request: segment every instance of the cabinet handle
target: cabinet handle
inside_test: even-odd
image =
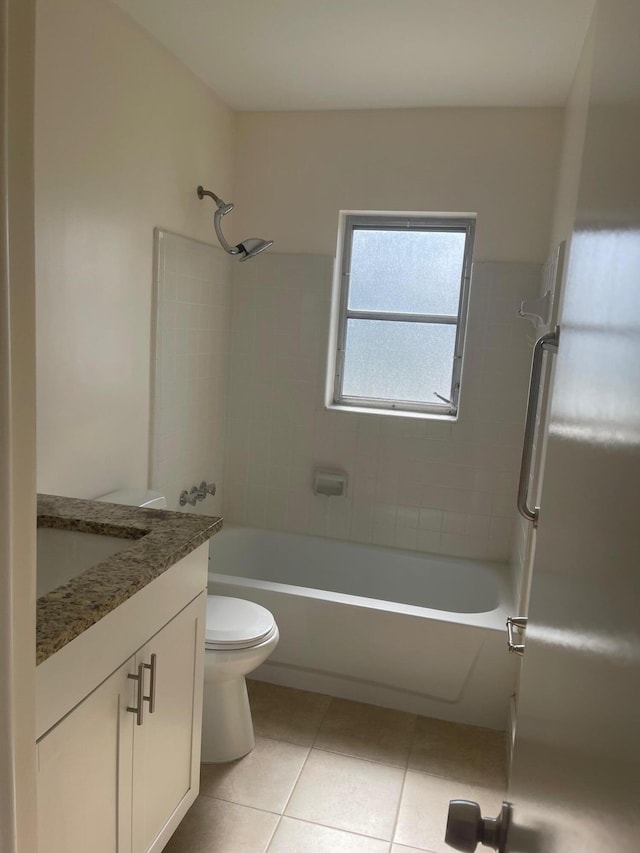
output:
[[[144,709],[143,705],[144,695],[144,672],[145,664],[141,663],[138,666],[138,670],[137,674],[128,674],[128,678],[137,681],[136,698],[137,707],[127,706],[127,711],[136,714],[136,724],[140,727],[143,723],[143,713]]]
[[[143,700],[148,702],[149,707],[148,709],[150,714],[155,713],[156,693],[156,665],[157,657],[155,653],[150,656],[150,664],[142,664],[143,668],[150,670],[150,684],[149,695],[143,696]]]

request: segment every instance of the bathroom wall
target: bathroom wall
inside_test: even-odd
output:
[[[226,380],[231,301],[231,259],[222,249],[158,229],[155,244],[156,268],[154,293],[152,422],[151,427],[150,486],[166,495],[169,509],[217,515],[221,514],[224,491],[223,477]],[[203,481],[216,483],[217,491],[194,506],[179,507],[180,492]]]
[[[542,262],[547,256],[562,125],[562,109],[485,109],[362,110],[356,111],[239,113],[237,117],[236,223],[241,232],[274,238],[278,252],[334,255],[339,210],[469,211],[478,213],[475,260]]]
[[[326,256],[283,254],[270,251],[252,263],[234,266],[224,516],[231,522],[441,553],[506,561],[510,553],[529,354],[524,321],[515,316],[520,301],[538,292],[540,269],[537,264],[476,263],[473,269],[466,354],[459,420],[455,423],[324,410],[324,390],[333,258]],[[313,496],[311,487],[314,466],[345,470],[350,478],[346,499]]]
[[[200,183],[232,198],[234,118],[230,110],[170,54],[107,0],[42,0],[37,5],[36,104],[36,231],[38,408],[38,490],[88,497],[117,488],[145,485],[148,480],[153,230],[156,225],[201,240],[212,240],[212,206],[195,198],[195,188]]]

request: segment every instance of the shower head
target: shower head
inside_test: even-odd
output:
[[[240,249],[245,253],[239,260],[242,262],[254,257],[272,246],[274,241],[270,240],[264,240],[260,238],[248,238],[237,245],[236,248]]]
[[[273,245],[273,241],[267,241],[260,238],[248,238],[235,246],[231,246],[223,236],[220,223],[222,218],[234,209],[233,203],[226,203],[214,193],[205,189],[201,186],[197,186],[197,198],[202,199],[206,196],[211,197],[214,201],[216,205],[216,209],[214,213],[214,227],[219,241],[223,249],[229,254],[233,256],[240,256],[239,259],[242,262],[254,257],[267,249]]]

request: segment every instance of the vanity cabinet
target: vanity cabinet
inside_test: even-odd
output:
[[[38,740],[38,853],[139,853],[161,851],[198,793],[206,603],[206,592],[200,593]],[[140,717],[134,711],[141,693],[143,697]],[[138,678],[144,678],[139,691]]]

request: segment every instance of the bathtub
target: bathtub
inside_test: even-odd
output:
[[[280,630],[280,644],[270,659],[253,674],[258,679],[445,719],[499,729],[506,727],[509,699],[514,690],[515,662],[507,651],[505,621],[513,613],[508,566],[500,564],[370,546],[317,537],[238,527],[224,529],[210,541],[209,593],[245,598],[263,605],[274,614]]]

